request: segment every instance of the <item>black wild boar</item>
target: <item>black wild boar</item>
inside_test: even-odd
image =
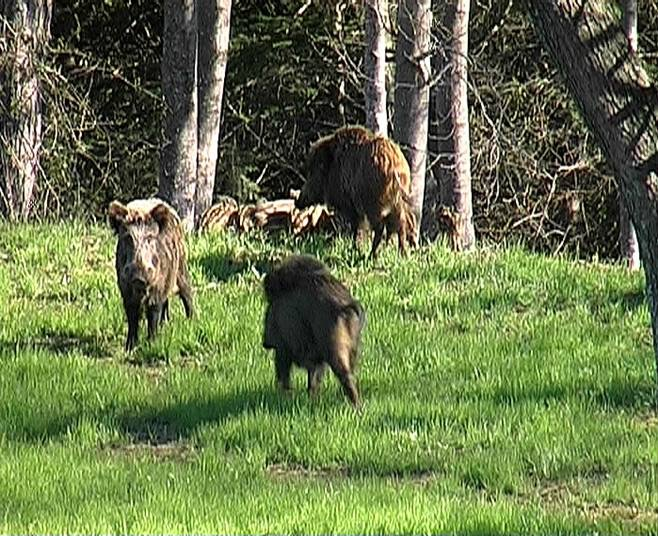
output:
[[[358,407],[360,403],[354,375],[356,369],[361,335],[366,319],[366,314],[360,303],[353,298],[347,288],[329,273],[326,267],[316,259],[306,256],[292,256],[265,277],[264,290],[268,302],[264,320],[263,348],[275,350],[275,362],[276,376],[279,386],[286,391],[290,389],[290,378],[292,363],[305,368],[308,375],[308,392],[312,397],[316,393],[327,365],[330,367],[340,382],[346,394],[354,406]]]
[[[304,208],[313,204],[326,203],[346,218],[352,228],[355,244],[360,223],[366,217],[374,231],[371,253],[371,258],[375,256],[385,228],[389,237],[397,233],[400,252],[405,253],[408,245],[417,246],[417,232],[416,219],[410,203],[411,174],[407,160],[397,144],[383,136],[374,134],[362,126],[341,127],[332,134],[319,140],[311,146],[306,164],[306,181],[296,202],[297,208]]]
[[[191,317],[193,313],[192,291],[187,270],[184,234],[179,217],[173,208],[158,198],[133,200],[126,205],[114,200],[109,206],[109,221],[118,238],[116,253],[116,269],[118,282],[128,323],[128,333],[125,348],[130,351],[138,341],[139,320],[143,308],[146,312],[149,339],[154,337],[160,323],[168,318],[168,301],[170,296],[180,294],[187,317]]]

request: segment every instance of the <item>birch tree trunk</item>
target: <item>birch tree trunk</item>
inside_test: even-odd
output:
[[[388,10],[388,0],[365,0],[365,41],[364,68],[366,79],[364,91],[366,118],[366,126],[374,132],[387,136],[387,104],[386,81],[386,34],[384,24]]]
[[[637,15],[637,0],[622,0],[624,30],[628,43],[629,50],[633,53],[636,53],[638,49]]]
[[[619,238],[620,251],[622,259],[631,270],[638,270],[640,266],[639,246],[635,230],[632,224],[622,195],[620,193],[619,198],[619,223],[620,227]],[[622,0],[623,16],[623,24],[624,30],[628,43],[629,52],[633,54],[637,53],[638,44],[637,21],[637,0]]]
[[[38,175],[42,138],[41,86],[38,74],[38,66],[49,38],[52,9],[52,0],[0,0],[0,214],[12,221],[27,219],[33,206],[33,197]]]
[[[197,19],[194,0],[164,0],[164,19],[162,72],[163,92],[165,99],[164,138],[161,158],[160,195],[177,210],[187,230],[193,229],[195,214],[195,196],[197,173],[197,96],[196,79]]]
[[[338,115],[337,119],[341,125],[345,125],[345,102],[347,97],[346,90],[346,86],[347,66],[345,60],[341,56],[336,67],[336,91],[335,98]],[[344,16],[350,0],[333,0],[333,21],[332,36],[335,41],[338,48],[343,50],[344,46]]]
[[[621,190],[637,233],[649,297],[654,349],[658,381],[658,144],[658,89],[652,83],[637,56],[628,53],[628,43],[621,23],[609,0],[526,0],[536,27],[550,54],[564,76],[569,90],[620,182]],[[658,388],[655,401],[658,407]]]
[[[197,178],[195,197],[195,220],[197,225],[205,210],[211,206],[215,182],[222,103],[227,60],[230,28],[231,0],[197,0],[198,18],[198,135]]]
[[[451,241],[455,250],[472,250],[475,246],[475,235],[473,221],[470,150],[470,139],[468,109],[468,28],[470,0],[443,0],[440,7],[444,13],[444,39],[439,38],[440,43],[432,57],[433,71],[441,75],[432,90],[434,116],[431,123],[433,147],[438,155],[438,169],[435,175],[439,181],[440,202],[449,209],[451,224]]]
[[[394,137],[401,146],[410,166],[412,179],[412,187],[411,198],[418,225],[421,224],[425,183],[428,130],[429,94],[429,84],[431,76],[430,55],[430,37],[432,16],[431,7],[431,0],[399,0],[398,15],[398,37],[396,49],[396,67],[394,111]]]

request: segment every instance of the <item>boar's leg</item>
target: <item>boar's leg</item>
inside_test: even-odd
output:
[[[407,248],[409,240],[407,234],[406,230],[403,226],[398,229],[398,245],[400,254],[404,256],[408,253],[408,248]]]
[[[163,324],[169,320],[169,308],[168,299],[166,299],[163,304],[162,307],[160,320],[160,324]]]
[[[140,308],[140,304],[124,301],[124,307],[128,323],[128,333],[125,347],[126,351],[131,351],[137,343],[138,339]]]
[[[353,246],[356,252],[359,252],[358,236],[360,227],[361,219],[356,211],[353,207],[344,208],[341,214],[343,216],[350,228],[352,236]]]
[[[384,226],[383,222],[378,222],[374,227],[374,234],[370,256],[372,260],[376,258],[376,252],[381,242],[383,236]]]
[[[186,266],[182,265],[177,282],[179,290],[179,294],[184,306],[185,312],[188,318],[192,317],[194,312],[191,286],[189,282],[189,277]]]
[[[322,363],[308,369],[308,378],[307,389],[309,396],[314,397],[317,393],[325,371],[326,367],[324,363]]]
[[[153,339],[157,331],[163,312],[163,304],[152,304],[148,306],[147,311],[148,339]]]
[[[292,362],[292,360],[287,352],[281,349],[277,348],[275,354],[275,367],[277,383],[280,389],[286,392],[291,391],[290,377]]]
[[[408,241],[406,225],[402,223],[400,214],[392,213],[387,217],[386,223],[387,235],[387,243],[394,233],[398,235],[399,254],[406,255]]]
[[[354,249],[358,252],[359,250],[358,244],[359,226],[358,222],[354,223],[354,222],[351,223],[352,231],[352,236]]]
[[[340,355],[344,353],[344,351],[334,356],[329,362],[332,370],[340,382],[345,393],[352,403],[356,408],[360,407],[360,402],[358,392],[356,386],[354,377],[349,368],[349,355]]]

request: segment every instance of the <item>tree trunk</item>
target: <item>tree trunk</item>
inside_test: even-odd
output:
[[[428,128],[430,65],[430,37],[432,16],[431,7],[431,0],[399,0],[398,15],[398,39],[396,49],[396,72],[394,118],[394,137],[400,143],[411,168],[412,184],[411,198],[418,225],[421,224],[425,183]]]
[[[621,190],[637,233],[646,278],[650,307],[657,376],[658,381],[658,156],[656,141],[658,137],[658,90],[650,81],[638,57],[629,53],[627,42],[620,20],[607,0],[527,0],[537,30],[543,39],[549,52],[565,77],[569,90],[579,106],[584,117],[620,182]],[[655,401],[658,406],[658,388]]]
[[[347,66],[343,57],[341,55],[336,66],[336,91],[335,98],[338,115],[338,120],[341,125],[344,125],[346,121],[345,116],[345,102],[347,98],[346,87]],[[339,50],[344,50],[344,15],[350,0],[334,0],[332,5],[333,9],[333,37]]]
[[[620,193],[619,198],[619,222],[620,228],[619,237],[620,253],[627,266],[632,270],[638,270],[640,267],[639,247],[635,230],[632,224],[622,195]],[[628,43],[629,51],[634,54],[637,52],[638,43],[637,22],[637,0],[622,0],[623,14],[623,24],[624,30]]]
[[[198,12],[202,15],[198,19],[198,146],[195,216],[197,226],[203,214],[212,204],[218,154],[218,144],[221,119],[221,110],[227,60],[230,28],[231,0],[198,0]]]
[[[623,195],[620,193],[618,202],[619,212],[619,238],[620,252],[625,265],[631,270],[639,270],[640,266],[640,257],[639,246],[637,236],[624,201]]]
[[[637,13],[637,0],[622,0],[624,33],[625,33],[628,43],[629,50],[633,53],[636,53],[638,49]]]
[[[433,96],[432,145],[438,155],[437,170],[435,174],[439,183],[440,203],[449,209],[451,242],[456,250],[472,250],[475,246],[475,236],[473,222],[470,153],[470,144],[467,91],[468,87],[468,28],[470,0],[450,0],[441,2],[444,14],[445,36],[433,56],[433,71],[440,75],[432,90]]]
[[[195,195],[197,171],[197,108],[196,63],[197,27],[195,5],[194,0],[164,0],[164,21],[162,71],[163,91],[165,99],[164,137],[161,160],[160,195],[177,210],[187,230],[192,230],[194,223]]]
[[[366,118],[366,126],[374,132],[387,136],[387,111],[386,74],[386,36],[384,22],[388,9],[388,0],[365,0],[365,40],[366,44],[364,58],[364,68],[366,79],[364,91]]]
[[[39,162],[42,140],[41,89],[38,73],[38,67],[49,37],[52,8],[52,0],[0,0],[0,214],[12,221],[27,219],[33,206],[33,197],[39,169]]]

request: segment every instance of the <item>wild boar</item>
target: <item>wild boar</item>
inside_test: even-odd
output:
[[[316,395],[326,367],[330,367],[340,382],[345,393],[355,407],[361,406],[354,375],[357,365],[361,334],[366,321],[366,314],[360,303],[353,298],[347,288],[329,273],[326,267],[314,258],[306,256],[292,256],[265,277],[264,288],[267,304],[264,323],[263,348],[275,350],[275,369],[277,381],[282,390],[289,391],[291,369],[293,364],[306,369],[308,377],[307,389],[310,396]]]
[[[192,291],[187,270],[184,234],[181,222],[175,210],[159,198],[134,200],[125,205],[115,200],[110,203],[108,211],[110,224],[118,237],[115,262],[118,283],[128,323],[128,333],[125,347],[127,351],[132,350],[138,341],[139,322],[142,310],[146,311],[149,339],[154,338],[160,323],[168,318],[168,297],[178,294],[182,300],[187,318],[193,315]]]
[[[342,127],[330,135],[320,139],[311,146],[306,163],[306,181],[296,202],[297,208],[304,208],[312,204],[325,203],[332,207],[348,221],[352,229],[355,245],[360,224],[366,217],[374,232],[371,253],[371,257],[375,257],[385,228],[389,237],[397,233],[400,252],[405,253],[408,245],[417,246],[416,219],[410,203],[411,174],[407,160],[398,145],[386,137],[374,134],[369,130],[360,126]]]

